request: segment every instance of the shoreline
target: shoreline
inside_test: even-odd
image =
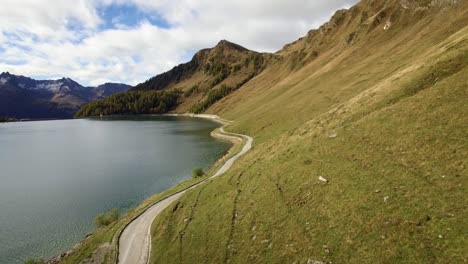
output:
[[[192,114],[188,113],[182,114],[171,113],[167,114],[153,114],[148,116],[164,116],[200,118],[212,121],[221,124],[221,126],[216,128],[209,133],[211,137],[222,140],[231,142],[232,144],[231,148],[211,166],[210,170],[218,166],[223,167],[230,158],[226,158],[231,154],[235,156],[243,150],[241,149],[236,153],[230,153],[244,140],[238,136],[244,137],[244,135],[226,132],[222,129],[226,126],[233,122],[231,121],[223,119],[216,115],[206,114]],[[175,195],[182,193],[203,183],[219,175],[215,171],[213,175],[196,183],[190,185],[168,196],[156,201],[149,205],[129,221],[115,233],[111,243],[114,248],[115,259],[115,263],[119,263],[118,257],[119,253],[119,240],[124,230],[139,217],[155,205]],[[60,263],[67,257],[74,253],[76,249],[92,236],[97,230],[87,235],[68,250],[45,261],[48,264],[56,264]],[[137,205],[135,208],[138,208],[153,196],[158,194],[157,192]],[[162,193],[176,187],[180,184],[191,179],[188,179],[160,193]],[[232,134],[231,136],[227,134]]]
[[[242,142],[247,139],[241,150],[225,161],[221,158],[222,165],[213,174],[197,183],[192,184],[150,205],[144,210],[136,216],[123,227],[117,235],[117,247],[115,251],[115,259],[118,264],[123,257],[124,263],[141,264],[145,264],[149,262],[151,251],[151,236],[150,232],[153,221],[160,213],[178,199],[186,192],[199,186],[223,174],[229,170],[234,162],[236,160],[250,150],[254,139],[245,135],[227,132],[223,128],[231,122],[222,119],[215,115],[200,115],[190,114],[178,115],[172,114],[172,116],[186,116],[209,119],[223,124],[218,133],[216,129],[209,134],[213,137],[231,141],[234,144],[230,151],[235,147],[238,141]],[[147,250],[141,251],[142,248]],[[137,252],[136,255],[131,253]],[[219,162],[218,160],[214,166]]]
[[[183,117],[188,117],[205,119],[209,120],[226,125],[227,125],[233,122],[222,118],[221,119],[218,115],[210,114],[200,114],[186,113],[182,114],[172,113],[166,113],[168,114],[163,114],[158,116],[164,116]]]

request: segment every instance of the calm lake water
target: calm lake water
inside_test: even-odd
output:
[[[202,119],[175,117],[127,117],[90,120],[76,120],[25,122],[0,124],[0,264],[22,263],[28,257],[42,257],[47,258],[61,253],[83,239],[86,234],[94,230],[92,222],[95,215],[115,207],[125,210],[135,206],[146,198],[191,177],[191,170],[195,167],[208,168],[229,149],[229,143],[212,138],[209,134],[218,124]]]

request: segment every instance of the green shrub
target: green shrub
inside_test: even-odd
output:
[[[188,97],[194,93],[199,91],[199,85],[193,85],[193,86],[184,92],[184,97]]]
[[[235,85],[235,87],[231,87],[227,86],[224,84],[217,88],[209,91],[209,92],[206,98],[202,101],[194,105],[191,110],[194,113],[198,114],[203,112],[215,103],[221,99],[225,97],[242,86],[256,76],[255,72],[250,73],[245,79]]]
[[[201,102],[197,104],[192,107],[192,112],[196,113],[200,113],[206,110],[207,109],[216,102],[231,93],[234,89],[223,84],[221,87],[211,90],[208,94],[207,98]]]
[[[210,89],[214,87],[219,84],[227,78],[229,74],[225,71],[224,71],[220,73],[213,79],[212,79],[208,86]]]
[[[30,258],[28,259],[23,263],[28,264],[45,264],[45,261],[42,259],[36,259]]]
[[[112,223],[119,219],[120,213],[118,208],[113,208],[113,209],[106,213],[100,214],[97,215],[94,220],[94,223],[97,228],[101,228],[107,226]]]
[[[205,66],[205,72],[212,76],[220,75],[224,74],[227,70],[227,66],[224,64],[220,62],[213,62],[215,63],[210,63]]]
[[[236,72],[240,71],[240,70],[242,66],[239,64],[235,64],[237,65],[233,65],[231,68],[231,72],[233,73],[237,73]]]
[[[202,168],[195,168],[192,172],[192,176],[193,178],[197,178],[201,177],[205,174]]]

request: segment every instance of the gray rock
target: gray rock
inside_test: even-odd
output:
[[[319,180],[326,183],[329,183],[329,181],[325,178],[323,176],[319,176]]]

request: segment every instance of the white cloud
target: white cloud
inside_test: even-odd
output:
[[[301,0],[280,0],[276,1],[258,0],[228,0],[222,1],[200,0],[162,0],[158,1],[136,0],[81,0],[77,1],[61,0],[4,0],[0,12],[0,44],[4,50],[0,49],[0,70],[30,76],[53,77],[64,76],[73,78],[82,83],[95,85],[108,81],[115,81],[136,84],[152,76],[167,70],[176,65],[187,60],[187,55],[199,49],[213,46],[221,39],[227,39],[254,50],[263,51],[276,51],[284,45],[306,34],[308,30],[317,27],[328,19],[335,10],[354,4],[358,0],[323,0],[319,1]],[[161,28],[144,20],[136,26],[130,28],[123,25],[115,29],[101,30],[103,18],[99,17],[97,7],[112,4],[133,4],[149,15],[157,14],[168,22],[171,28]]]
[[[90,29],[94,28],[102,22],[96,13],[95,4],[90,1],[84,0],[73,1],[65,0],[55,0],[51,1],[43,0],[3,0],[0,12],[0,31],[15,34],[22,34],[29,33],[42,40],[67,40],[75,38],[76,33],[66,29],[78,25],[83,29]]]

